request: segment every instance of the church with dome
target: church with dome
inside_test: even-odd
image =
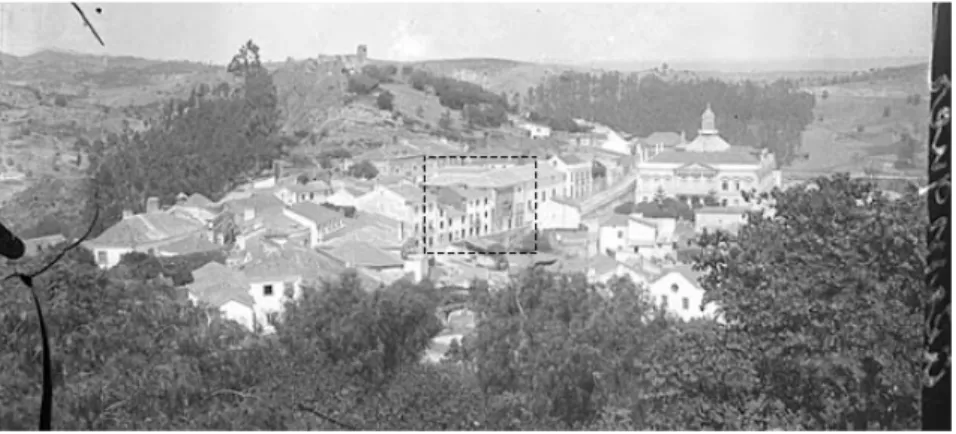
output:
[[[696,137],[689,143],[666,149],[661,146],[637,146],[637,180],[635,202],[650,201],[659,191],[668,197],[674,197],[694,207],[703,206],[706,196],[715,195],[720,206],[744,206],[741,192],[755,190],[759,193],[771,190],[782,185],[782,177],[772,153],[767,150],[748,147],[732,146],[721,137],[716,127],[716,115],[708,104],[702,116],[701,127]]]

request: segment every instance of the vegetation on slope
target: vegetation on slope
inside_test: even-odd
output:
[[[797,90],[796,84],[785,81],[778,81],[768,85],[758,85],[754,83],[730,84],[714,80],[700,81],[665,81],[653,75],[641,77],[637,74],[605,73],[599,75],[567,72],[527,91],[524,106],[549,117],[568,116],[596,121],[616,129],[641,136],[646,136],[656,131],[687,132],[690,139],[700,127],[700,115],[709,103],[717,115],[717,127],[731,144],[769,149],[775,153],[780,164],[785,164],[797,157],[800,145],[801,133],[813,120],[814,96]]]
[[[208,94],[198,94],[185,101],[170,101],[165,108],[163,117],[147,131],[108,136],[106,143],[95,141],[91,146],[89,176],[93,184],[90,190],[99,196],[88,201],[88,210],[101,206],[99,229],[104,229],[118,221],[124,208],[142,212],[148,197],[156,196],[164,203],[170,203],[179,192],[199,193],[216,199],[251,175],[271,166],[272,160],[281,155],[289,140],[278,135],[278,113],[275,89],[270,75],[260,64],[257,47],[250,41],[229,67],[230,72],[242,78],[244,84],[240,92],[230,92],[225,84]]]
[[[504,430],[508,429],[671,430],[768,430],[913,429],[917,428],[923,265],[925,208],[913,190],[899,202],[888,201],[863,182],[839,176],[817,180],[818,189],[795,188],[771,195],[778,206],[775,220],[752,218],[734,238],[722,233],[705,236],[699,260],[708,299],[721,305],[726,325],[704,319],[685,324],[662,314],[648,295],[626,280],[612,281],[607,288],[587,286],[583,275],[561,276],[531,269],[498,292],[477,285],[467,302],[477,313],[478,329],[453,348],[452,360],[438,365],[418,362],[440,327],[433,313],[446,296],[432,285],[401,283],[370,294],[359,287],[355,275],[305,289],[304,297],[290,305],[274,336],[257,339],[233,323],[216,319],[216,313],[184,304],[182,295],[162,280],[151,279],[155,265],[131,260],[104,275],[87,250],[75,250],[40,279],[54,343],[55,429],[190,430]],[[29,430],[37,421],[40,376],[35,321],[29,317],[30,302],[23,288],[0,292],[0,354],[6,368],[0,375],[0,427]],[[614,291],[613,300],[600,295],[605,288]]]

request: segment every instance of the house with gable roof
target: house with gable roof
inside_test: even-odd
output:
[[[577,199],[587,197],[593,190],[592,162],[578,155],[570,154],[565,155],[554,155],[547,161],[560,172],[564,175],[562,197],[573,199]],[[541,200],[547,200],[546,196]]]
[[[647,218],[640,214],[623,215],[614,213],[599,224],[599,230],[598,245],[599,251],[614,255],[615,258],[624,259],[633,255],[637,255],[647,258],[661,258],[674,253],[676,240],[675,234],[677,219],[669,218]]]
[[[580,228],[582,215],[580,204],[576,199],[558,198],[550,198],[539,205],[538,214],[538,227],[541,229],[563,229],[570,230]]]
[[[702,272],[696,271],[689,265],[680,265],[666,268],[648,284],[648,291],[653,300],[664,309],[686,321],[698,318],[718,318],[718,306],[712,302],[704,304],[704,291],[699,282]]]
[[[208,240],[212,235],[205,224],[161,211],[152,210],[149,212],[135,215],[129,211],[124,211],[122,220],[111,227],[95,238],[84,242],[83,245],[92,251],[97,264],[102,268],[109,268],[118,264],[122,256],[128,253],[137,252],[166,256],[170,256],[214,250],[220,247]]]
[[[312,249],[317,246],[330,234],[344,227],[345,223],[345,216],[341,213],[325,206],[310,202],[301,202],[283,209],[282,212],[285,216],[304,226],[308,227],[310,233],[309,238],[309,245]]]
[[[245,277],[239,272],[219,263],[212,261],[192,272],[193,282],[186,286],[188,297],[194,304],[204,304],[220,311],[224,318],[235,321],[250,330],[255,330],[262,319],[257,317],[255,307],[255,300],[250,293],[250,289]]]

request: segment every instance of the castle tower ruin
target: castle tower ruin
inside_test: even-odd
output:
[[[359,65],[364,65],[367,59],[367,46],[364,44],[360,44],[362,45],[358,45],[356,55]]]

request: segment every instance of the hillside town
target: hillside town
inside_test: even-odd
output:
[[[467,288],[482,280],[494,287],[508,283],[510,275],[529,267],[543,267],[566,273],[583,273],[591,283],[603,283],[624,276],[645,287],[656,301],[673,314],[686,320],[714,314],[716,307],[703,305],[703,292],[686,253],[693,250],[695,235],[707,230],[735,230],[755,208],[744,199],[743,193],[759,194],[783,185],[771,153],[729,145],[715,128],[716,115],[708,105],[701,115],[701,128],[689,142],[685,133],[659,133],[617,145],[621,138],[614,130],[582,144],[579,137],[568,137],[562,153],[549,155],[471,155],[446,142],[419,147],[405,142],[355,158],[373,163],[379,175],[367,180],[345,175],[352,159],[336,162],[343,170],[328,172],[317,167],[291,167],[277,160],[268,175],[246,183],[215,202],[198,193],[182,192],[175,203],[160,204],[158,198],[148,198],[144,213],[125,212],[121,221],[86,243],[102,269],[113,267],[128,253],[137,252],[163,257],[208,252],[231,246],[225,265],[212,261],[193,272],[193,282],[186,287],[190,299],[216,307],[248,329],[269,333],[287,298],[300,294],[304,283],[334,278],[346,269],[355,269],[370,292],[403,278],[415,283],[427,278],[439,286]],[[550,133],[546,127],[525,123],[529,135]],[[630,201],[636,205],[628,213],[613,209]]]
[[[925,59],[907,55],[926,49],[919,25],[939,20],[938,5],[722,5],[718,8],[633,5],[320,5],[90,6],[0,4],[0,17],[79,18],[83,25],[44,49],[10,52],[9,38],[0,38],[0,258],[5,291],[0,292],[0,430],[453,431],[908,430],[948,412],[948,403],[927,404],[926,391],[948,382],[947,222],[945,177],[948,80],[927,88]],[[700,22],[731,23],[720,42],[691,38]],[[281,22],[241,42],[254,18]],[[187,32],[156,33],[163,21]],[[878,37],[888,22],[895,28],[892,39]]]

